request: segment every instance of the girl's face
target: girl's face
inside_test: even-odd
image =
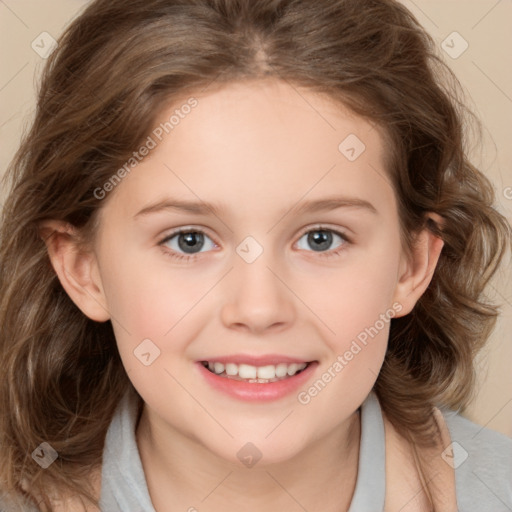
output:
[[[390,319],[410,312],[414,298],[408,280],[409,264],[401,250],[396,200],[383,164],[387,149],[377,128],[319,96],[274,80],[228,85],[219,91],[203,93],[163,113],[147,147],[136,155],[137,162],[105,200],[94,250],[99,297],[111,317],[119,350],[129,378],[146,403],[146,414],[155,428],[235,462],[262,455],[262,463],[289,459],[323,437],[343,432],[375,382],[385,355]],[[251,382],[258,375],[263,381]],[[213,372],[204,367],[209,362]]]

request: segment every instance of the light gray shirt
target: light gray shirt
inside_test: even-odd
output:
[[[456,493],[459,512],[512,512],[512,439],[473,423],[452,411],[442,411],[451,435],[453,450],[453,458],[446,457],[446,461],[455,468]],[[135,431],[140,409],[140,397],[130,389],[120,402],[107,433],[103,455],[100,507],[102,512],[156,512],[151,501],[135,437]],[[383,510],[385,498],[385,446],[384,427],[381,409],[375,394],[371,392],[361,407],[361,437],[357,481],[349,512],[378,512]],[[0,512],[10,512],[9,508],[0,499]],[[33,511],[27,507],[26,512]]]
[[[455,468],[457,504],[460,512],[512,512],[512,440],[503,435],[475,424],[452,411],[442,411],[450,432],[453,448],[453,458],[446,457],[447,462]],[[104,453],[102,481],[101,510],[105,512],[155,512],[149,495],[135,438],[135,430],[139,401],[135,394],[131,393],[125,396],[108,431]],[[349,512],[378,512],[383,510],[385,498],[385,447],[384,426],[380,405],[374,393],[370,393],[361,407],[361,433],[358,474],[355,490]]]

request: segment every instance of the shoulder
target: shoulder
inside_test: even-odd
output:
[[[489,510],[495,512],[508,511],[512,510],[512,440],[504,435],[476,424],[455,412],[444,410],[443,414],[451,436],[452,450],[445,450],[443,457],[455,470],[456,481],[457,499],[461,512],[467,512]]]

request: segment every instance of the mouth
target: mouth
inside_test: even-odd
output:
[[[316,372],[319,362],[315,360],[309,361],[284,356],[272,355],[255,357],[246,355],[233,355],[229,356],[197,361],[196,366],[205,383],[214,391],[238,400],[253,402],[265,402],[282,399],[295,394],[313,378]]]
[[[286,380],[299,374],[308,368],[312,362],[294,363],[289,363],[283,362],[276,364],[270,364],[259,366],[241,363],[240,364],[229,362],[226,363],[217,361],[201,361],[201,363],[209,372],[221,377],[238,381],[257,384],[264,384],[277,382]]]

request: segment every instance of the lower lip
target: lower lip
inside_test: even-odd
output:
[[[226,394],[239,400],[261,402],[277,400],[295,392],[311,377],[318,363],[313,361],[302,371],[294,376],[278,381],[270,383],[251,383],[219,376],[206,369],[200,361],[197,364],[199,371],[210,386],[216,390]]]

